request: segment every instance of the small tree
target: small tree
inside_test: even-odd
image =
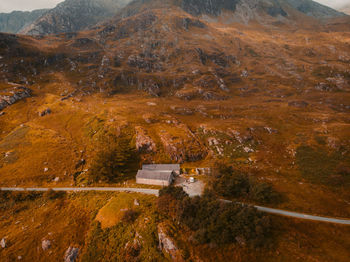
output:
[[[90,179],[94,182],[113,182],[125,178],[132,167],[132,163],[136,160],[137,162],[137,157],[136,152],[134,148],[131,143],[131,138],[126,134],[122,134],[118,137],[113,134],[109,133],[101,137],[99,148],[92,165],[90,169],[89,175]]]

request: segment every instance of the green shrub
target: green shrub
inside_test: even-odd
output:
[[[270,184],[256,180],[251,178],[245,173],[234,170],[232,167],[223,165],[222,164],[217,166],[214,172],[214,176],[211,182],[213,190],[219,195],[225,198],[243,200],[251,200],[260,203],[274,203],[282,201],[282,196],[277,192],[274,189]]]
[[[121,220],[123,221],[121,222],[128,223],[132,223],[136,220],[139,215],[139,212],[136,211],[132,209],[125,211]]]
[[[53,200],[65,197],[66,193],[67,192],[61,191],[55,191],[52,189],[50,189],[44,193],[43,196],[45,198],[48,200]]]
[[[209,243],[213,243],[221,245],[226,244],[239,242],[254,246],[260,246],[268,243],[271,228],[269,218],[260,213],[254,208],[232,203],[225,203],[216,199],[215,193],[207,189],[201,197],[197,196],[193,198],[186,196],[181,199],[176,200],[175,217],[177,221],[186,226],[193,231],[194,239],[201,244]],[[175,199],[170,194],[174,191],[171,189],[169,194],[163,193],[160,197],[160,201],[170,198]],[[164,203],[168,203],[169,207],[174,204],[170,201]],[[175,214],[167,214],[172,216]],[[163,209],[161,212],[168,209]],[[169,210],[173,211],[170,207]]]
[[[91,167],[89,173],[89,179],[95,182],[117,182],[126,179],[130,173],[133,173],[137,167],[136,162],[138,165],[138,157],[136,153],[135,147],[131,143],[132,140],[130,136],[123,134],[118,137],[116,135],[108,133],[103,136],[100,142],[99,148]]]
[[[273,188],[271,184],[265,183],[261,183],[255,182],[250,186],[249,195],[250,199],[259,203],[275,203],[281,201],[281,197],[279,193],[276,192]]]

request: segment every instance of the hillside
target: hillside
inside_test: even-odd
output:
[[[43,15],[47,10],[45,9],[41,9],[43,10],[37,10],[30,12],[26,12],[16,11],[9,13],[0,13],[0,32],[12,33],[16,33],[20,32],[23,28],[31,24],[37,19]]]
[[[109,19],[83,31],[38,37],[22,35],[0,34],[0,151],[0,187],[31,187],[106,186],[137,187],[134,176],[142,163],[180,163],[187,178],[192,176],[201,181],[218,197],[317,215],[344,218],[350,218],[350,136],[350,70],[350,33],[348,17],[323,18],[340,14],[327,8],[311,5],[311,9],[294,7],[286,1],[269,1],[253,6],[237,1],[179,1],[141,0],[132,2]],[[215,261],[324,261],[348,261],[350,228],[263,215],[245,207],[227,207],[213,200],[213,195],[182,200],[169,194],[159,198],[123,193],[77,193],[58,195],[51,194],[0,195],[0,240],[5,237],[9,247],[0,249],[0,254],[10,261],[20,256],[25,261],[61,261],[69,247],[79,249],[77,261]],[[161,244],[165,236],[175,248],[168,249]],[[209,174],[200,173],[196,168],[211,168]],[[210,222],[216,220],[210,228],[202,228]],[[198,203],[207,204],[206,208],[198,208]],[[110,169],[113,176],[103,175]],[[228,214],[238,220],[226,219]],[[217,242],[209,242],[215,235]]]

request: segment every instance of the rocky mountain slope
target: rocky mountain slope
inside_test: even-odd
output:
[[[12,33],[16,33],[20,32],[23,28],[31,24],[37,19],[43,15],[47,10],[48,9],[40,9],[42,10],[37,10],[30,12],[26,12],[16,11],[9,13],[0,13],[0,32]]]
[[[300,25],[304,24],[304,20],[309,20],[303,16],[306,16],[317,20],[321,20],[345,16],[344,14],[310,0],[304,0],[300,1],[292,0],[267,0],[263,1],[251,0],[207,0],[203,1],[195,0],[183,0],[179,1],[169,0],[161,1],[148,0],[144,1],[133,1],[126,9],[122,11],[122,16],[134,14],[146,4],[148,8],[163,6],[172,6],[176,5],[192,15],[199,16],[218,17],[225,23],[237,22],[247,24],[249,21],[258,22],[262,24],[296,24]],[[112,17],[120,10],[128,4],[131,0],[67,0],[49,11],[39,10],[31,12],[14,12],[10,14],[4,14],[0,15],[0,21],[3,20],[0,30],[4,32],[20,33],[31,35],[44,35],[68,32],[74,32],[89,28],[107,19]],[[223,12],[224,16],[220,16]]]
[[[47,12],[27,27],[19,32],[23,34],[34,35],[44,35],[68,32],[74,32],[82,30],[96,24],[101,21],[113,16],[116,12],[127,4],[130,0],[66,0]]]

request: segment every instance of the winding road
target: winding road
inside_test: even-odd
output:
[[[139,193],[151,195],[159,196],[159,190],[155,189],[137,188],[129,188],[107,187],[73,187],[51,188],[31,188],[9,187],[0,187],[0,191],[32,191],[43,192],[47,191],[51,189],[54,191],[79,192],[89,192],[93,191],[108,192],[120,192]],[[262,212],[278,215],[300,219],[314,221],[331,223],[345,225],[350,225],[350,219],[333,218],[327,217],[317,216],[294,212],[284,210],[265,207],[259,206],[253,206],[258,210]],[[228,200],[220,200],[226,202],[233,202]]]

